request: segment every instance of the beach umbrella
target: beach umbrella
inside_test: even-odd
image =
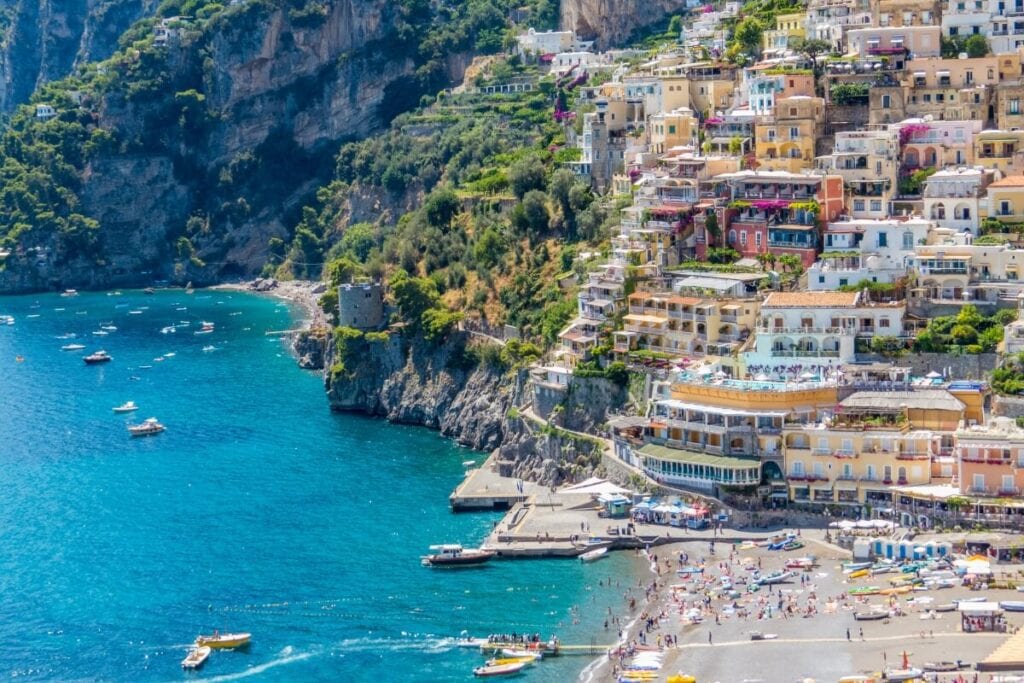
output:
[[[809,371],[806,371],[800,375],[801,380],[802,379],[812,379],[816,377],[817,375]]]
[[[930,379],[942,378],[942,374],[937,372],[933,370],[928,373],[927,373],[926,377]]]
[[[754,379],[757,381],[765,381],[769,380],[769,378],[766,374],[762,373],[756,375]]]

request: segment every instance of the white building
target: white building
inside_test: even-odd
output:
[[[574,30],[538,32],[531,27],[526,33],[516,36],[520,55],[536,55],[555,54],[566,52],[589,51],[594,41],[579,41]]]
[[[914,255],[915,246],[924,242],[934,224],[917,216],[906,219],[897,218],[881,219],[857,219],[829,223],[824,236],[824,250],[818,261],[808,269],[808,289],[814,291],[826,291],[866,281],[884,283],[892,283],[906,276]]]
[[[37,104],[35,110],[35,117],[39,119],[50,119],[56,117],[57,113],[53,106],[46,104]]]
[[[810,372],[825,373],[856,360],[855,341],[856,337],[903,336],[904,303],[871,304],[863,292],[772,292],[762,305],[754,347],[744,352],[747,373],[794,377]]]
[[[943,6],[941,25],[943,35],[964,37],[972,35],[984,35],[988,41],[993,54],[1012,52],[1024,45],[1024,23],[1020,20],[1024,11],[1024,4],[1018,0],[951,0]]]
[[[958,232],[968,231],[978,234],[980,209],[985,202],[985,189],[994,179],[994,171],[980,167],[956,167],[938,171],[928,178],[925,184],[923,195],[923,206],[924,216],[941,227],[954,229]]]

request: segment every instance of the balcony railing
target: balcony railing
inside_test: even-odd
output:
[[[800,249],[804,250],[809,249],[816,249],[815,245],[811,243],[799,242],[792,242],[773,239],[768,239],[768,246],[773,247],[795,249]]]
[[[856,328],[831,327],[824,328],[816,327],[788,327],[780,328],[765,326],[759,326],[757,329],[758,334],[775,334],[798,335],[814,334],[835,335],[856,335]]]
[[[771,353],[772,357],[796,358],[807,357],[839,358],[839,351],[817,350],[779,350],[773,349]]]

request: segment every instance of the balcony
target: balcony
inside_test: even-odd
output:
[[[809,358],[813,357],[826,358],[839,358],[839,352],[828,350],[799,350],[801,349],[787,350],[773,349],[771,353],[772,357],[789,358]]]
[[[812,243],[806,242],[797,242],[773,239],[768,239],[768,246],[771,247],[806,250],[807,249],[813,250],[817,247]]]
[[[906,50],[904,46],[900,45],[883,46],[877,45],[869,45],[867,48],[867,54],[872,55],[886,55],[903,54]]]
[[[896,453],[896,460],[929,460],[931,456],[927,453],[907,452]]]
[[[778,327],[759,326],[757,329],[757,334],[794,335],[821,334],[828,335],[855,335],[857,331],[853,328],[829,327],[828,328],[810,327],[786,327],[782,328]]]

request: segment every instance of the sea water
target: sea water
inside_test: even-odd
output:
[[[621,616],[635,558],[617,554],[590,565],[571,560],[506,560],[472,570],[425,569],[418,561],[432,543],[480,544],[501,514],[452,514],[446,497],[464,476],[463,460],[482,461],[483,454],[461,449],[428,430],[329,411],[319,374],[299,370],[281,339],[264,333],[296,326],[292,310],[273,300],[234,292],[201,290],[191,295],[178,291],[0,297],[0,315],[14,315],[15,326],[0,326],[0,676],[22,680],[194,680],[397,681],[467,681],[483,659],[479,652],[454,647],[452,637],[510,631],[559,635],[566,644],[603,645],[615,641],[616,627],[603,628],[609,610]],[[215,652],[199,674],[183,674],[179,664],[197,633],[251,631],[253,645],[245,652]],[[572,681],[591,657],[561,657],[539,662],[520,678],[525,681]],[[149,417],[157,417],[168,429],[156,437],[130,439],[126,426]],[[87,367],[81,356],[102,348],[114,361]],[[140,411],[121,416],[111,410],[131,399]],[[86,345],[84,352],[61,351],[71,342]],[[214,322],[214,332],[200,335],[202,321]]]

